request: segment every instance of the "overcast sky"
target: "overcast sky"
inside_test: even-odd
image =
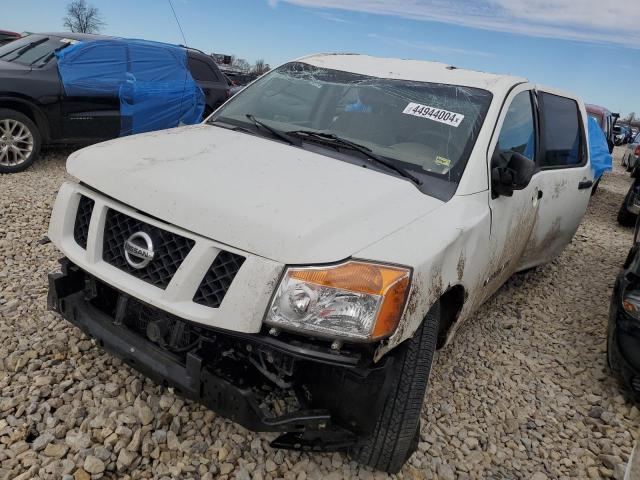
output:
[[[640,0],[255,0],[172,0],[189,44],[205,51],[235,54],[253,61],[261,57],[273,66],[306,54],[324,51],[344,51],[386,56],[443,61],[460,67],[525,76],[535,83],[543,83],[576,92],[587,102],[599,104],[615,111],[640,113]],[[102,11],[106,26],[103,33],[178,43],[182,41],[167,0],[89,0]],[[0,28],[21,31],[61,31],[66,0],[0,0]]]

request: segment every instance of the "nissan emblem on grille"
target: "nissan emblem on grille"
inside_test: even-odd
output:
[[[144,232],[137,232],[132,235],[125,241],[124,245],[125,257],[128,264],[132,267],[137,269],[141,269],[145,267],[153,260],[154,256],[153,242],[150,236]]]

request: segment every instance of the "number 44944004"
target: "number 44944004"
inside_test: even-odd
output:
[[[407,105],[403,111],[403,113],[418,117],[425,118],[442,123],[455,127],[458,127],[464,118],[464,115],[438,108],[411,102]]]

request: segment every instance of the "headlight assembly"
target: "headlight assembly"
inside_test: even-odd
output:
[[[308,333],[314,333],[324,337],[348,339],[356,341],[374,341],[390,336],[397,326],[403,310],[410,284],[411,270],[407,268],[359,261],[349,261],[343,264],[319,267],[288,268],[273,298],[266,316],[266,323],[276,327]]]

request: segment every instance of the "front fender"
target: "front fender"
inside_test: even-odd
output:
[[[11,95],[5,92],[0,92],[0,108],[9,108],[20,111],[33,119],[38,127],[45,143],[51,138],[51,131],[48,119],[40,106],[38,106],[37,101],[29,97],[19,94]]]
[[[483,281],[486,276],[489,254],[490,214],[487,191],[476,194],[454,197],[444,205],[359,252],[356,256],[410,266],[414,269],[412,284],[403,315],[394,334],[380,345],[375,356],[376,361],[414,334],[432,305],[448,290],[454,286],[463,286],[466,296],[458,319],[467,318],[483,300]]]

